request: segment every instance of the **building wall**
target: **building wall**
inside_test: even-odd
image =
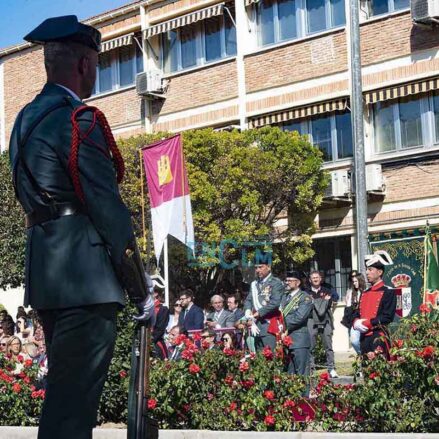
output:
[[[6,144],[8,144],[13,125],[16,117],[21,108],[31,101],[44,85],[46,81],[43,58],[43,51],[40,47],[35,49],[29,49],[14,56],[12,56],[4,62],[4,94],[5,116],[5,124]]]

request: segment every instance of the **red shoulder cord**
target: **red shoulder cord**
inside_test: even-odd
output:
[[[69,171],[73,182],[75,193],[83,204],[85,202],[84,193],[80,182],[78,161],[79,149],[80,143],[86,140],[101,147],[89,137],[95,126],[98,121],[104,135],[105,141],[111,153],[111,156],[115,166],[118,184],[122,182],[125,170],[124,162],[121,154],[118,148],[105,115],[96,107],[83,105],[74,110],[71,116],[72,128],[72,139],[70,155],[68,165]],[[80,115],[87,111],[93,112],[93,120],[86,133],[81,132],[78,120]]]

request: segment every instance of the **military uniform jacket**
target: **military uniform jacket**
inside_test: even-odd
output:
[[[363,292],[360,298],[359,306],[353,314],[353,323],[358,319],[365,319],[364,325],[371,330],[363,335],[365,336],[376,335],[383,335],[383,331],[387,325],[393,321],[396,309],[396,296],[393,289],[385,285],[383,281],[380,281]]]
[[[279,308],[284,287],[284,286],[281,280],[275,277],[271,273],[261,282],[253,281],[249,292],[244,303],[244,311],[248,310],[252,311],[258,311],[260,317],[257,321],[257,325],[260,331],[260,336],[264,336],[268,334],[269,319],[279,313]],[[253,292],[257,292],[257,297],[261,307],[257,310],[257,304],[254,303],[253,296]]]
[[[313,310],[309,317],[313,322],[313,326],[319,327],[323,327],[328,323],[333,329],[334,327],[332,309],[333,303],[331,290],[321,286],[317,292],[313,291],[311,288],[306,292],[312,297],[313,301]],[[324,297],[329,294],[331,297],[328,301]]]
[[[123,251],[134,237],[130,215],[119,194],[115,171],[101,127],[97,124],[88,137],[92,140],[80,143],[78,160],[81,184],[84,192],[87,214],[81,214],[65,216],[36,225],[27,230],[25,293],[25,304],[37,309],[53,309],[114,302],[125,304],[124,292],[112,268],[120,263]],[[48,192],[57,203],[78,201],[68,170],[72,130],[71,115],[74,109],[84,104],[72,97],[68,91],[54,84],[48,83],[29,105],[23,111],[20,133],[22,137],[30,125],[48,108],[58,103],[65,105],[48,114],[36,127],[24,146],[23,151],[26,163],[41,190]],[[18,198],[25,212],[28,213],[45,204],[30,182],[17,158],[17,134],[18,128],[16,120],[11,137],[9,152]],[[90,128],[93,116],[91,112],[85,112],[79,119],[81,131],[85,132]]]
[[[294,349],[310,347],[310,337],[307,324],[309,316],[313,309],[312,297],[304,291],[300,290],[292,297],[289,290],[286,290],[282,297],[280,308],[283,316],[286,329],[293,342],[292,348]]]

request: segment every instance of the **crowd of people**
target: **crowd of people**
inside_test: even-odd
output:
[[[255,352],[269,347],[273,352],[278,344],[287,344],[290,352],[287,370],[292,374],[308,375],[315,367],[315,348],[320,337],[325,352],[327,369],[332,378],[337,378],[333,347],[334,323],[333,312],[340,296],[331,285],[324,282],[324,276],[318,270],[311,271],[308,276],[298,271],[287,272],[283,281],[273,276],[270,264],[257,264],[255,268],[255,279],[247,293],[215,294],[211,297],[209,306],[206,310],[194,303],[194,295],[191,289],[183,290],[172,305],[173,313],[163,304],[163,294],[159,291],[154,291],[157,317],[153,331],[155,346],[154,355],[162,359],[178,360],[181,354],[178,343],[180,334],[202,336],[200,344],[204,350],[217,349],[227,347]],[[395,318],[396,298],[391,289],[385,286],[382,277],[386,266],[392,263],[388,255],[380,252],[366,259],[367,278],[371,288],[366,288],[366,278],[356,269],[349,274],[349,287],[345,295],[345,306],[342,324],[346,326],[353,347],[357,354],[365,354],[378,347],[386,353],[387,325]]]
[[[0,354],[7,360],[12,361],[15,365],[14,373],[20,374],[22,365],[27,360],[31,360],[33,364],[38,366],[39,370],[38,375],[38,381],[43,388],[47,371],[47,361],[46,348],[43,328],[36,312],[31,309],[28,313],[21,305],[17,311],[15,322],[11,315],[4,308],[0,312]]]

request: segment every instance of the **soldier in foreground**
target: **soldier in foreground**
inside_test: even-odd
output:
[[[48,82],[33,101],[22,109],[16,119],[10,142],[10,156],[16,194],[25,211],[28,234],[26,253],[25,305],[31,305],[41,317],[46,338],[49,366],[46,395],[39,427],[38,439],[91,439],[99,402],[113,351],[116,335],[116,313],[125,304],[124,289],[140,311],[139,319],[148,320],[154,314],[154,306],[136,244],[129,212],[120,197],[118,184],[123,178],[124,164],[104,115],[97,108],[85,106],[81,100],[90,97],[95,82],[101,36],[96,29],[78,22],[76,15],[47,19],[24,38],[28,41],[44,45],[44,60]]]

